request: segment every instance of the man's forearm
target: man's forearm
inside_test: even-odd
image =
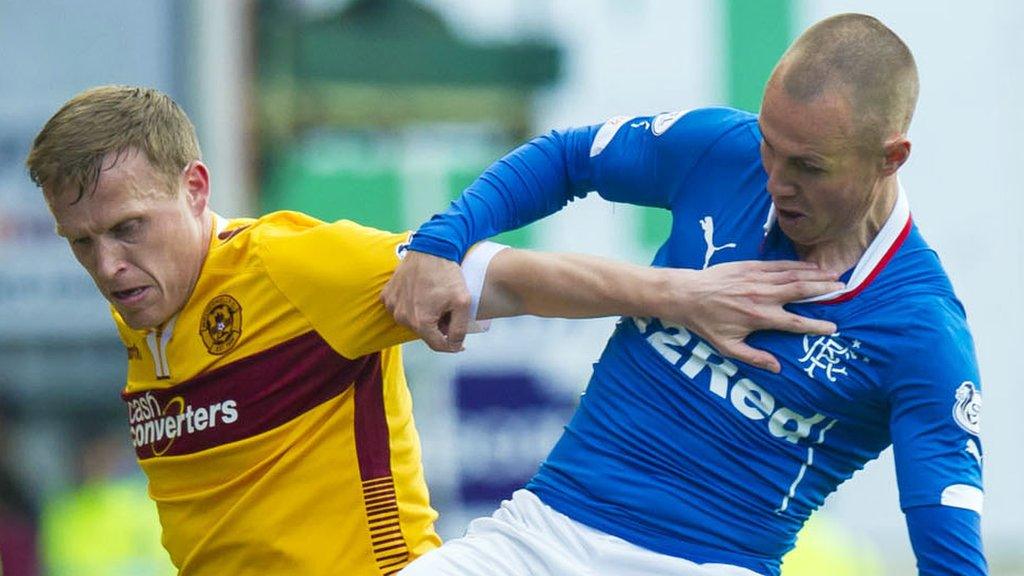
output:
[[[583,255],[541,253],[516,250],[504,250],[493,257],[487,270],[476,318],[482,319],[527,314],[552,317],[579,318],[610,316],[650,316],[685,327],[706,340],[721,354],[775,372],[780,371],[780,364],[771,354],[748,346],[744,340],[753,330],[774,329],[806,334],[833,334],[836,330],[835,323],[791,314],[782,307],[786,303],[834,291],[842,288],[833,275],[810,264],[798,262],[732,262],[702,270],[644,267]]]
[[[541,253],[521,250],[506,249],[494,256],[488,269],[477,317],[481,319],[529,314],[537,316],[572,318],[584,318],[625,315],[655,315],[668,292],[669,274],[684,275],[691,271],[655,268],[623,263],[586,255]]]

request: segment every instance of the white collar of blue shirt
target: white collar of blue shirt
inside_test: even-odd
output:
[[[840,297],[848,293],[859,289],[863,283],[869,279],[897,241],[911,216],[909,202],[903,187],[899,183],[897,200],[886,222],[861,257],[854,269],[849,281],[843,289],[815,297],[798,301],[801,303],[827,301]],[[771,204],[764,226],[764,232],[766,236],[776,224],[777,216],[774,204]]]

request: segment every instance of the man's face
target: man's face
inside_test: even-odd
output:
[[[767,86],[759,120],[762,135],[761,152],[763,166],[769,177],[767,187],[777,211],[778,222],[784,233],[797,245],[807,248],[835,241],[842,241],[861,232],[868,212],[878,197],[878,183],[881,173],[881,149],[875,158],[857,141],[850,104],[840,94],[828,92],[809,102],[799,102],[788,96],[779,81],[771,80]]]
[[[208,177],[202,162],[193,162],[177,177],[175,189],[171,191],[169,182],[151,166],[144,153],[132,151],[125,155],[112,167],[101,172],[94,192],[86,194],[76,203],[77,190],[47,191],[47,200],[56,221],[58,234],[67,239],[77,260],[89,273],[102,294],[114,307],[129,326],[135,329],[155,328],[167,321],[183,307],[196,283],[208,247],[209,217],[207,213]],[[109,166],[114,157],[108,155],[102,165]]]

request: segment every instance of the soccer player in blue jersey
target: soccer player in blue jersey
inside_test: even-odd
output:
[[[791,312],[836,323],[838,330],[827,337],[764,331],[751,333],[746,342],[779,362],[750,364],[750,350],[726,350],[714,324],[686,327],[653,317],[623,317],[596,366],[576,414],[534,478],[491,517],[473,521],[467,533],[411,565],[403,575],[776,575],[802,524],[839,485],[892,444],[901,501],[920,575],[976,576],[988,573],[979,528],[982,505],[979,375],[965,314],[936,256],[915,225],[896,175],[912,149],[907,134],[918,92],[917,68],[908,47],[889,29],[872,17],[850,14],[828,18],[807,30],[785,53],[767,83],[760,116],[720,107],[636,119],[616,118],[602,125],[551,133],[522,146],[492,166],[450,209],[419,228],[407,259],[385,292],[385,301],[400,319],[437,338],[438,319],[451,312],[448,348],[461,342],[464,294],[455,265],[472,242],[546,216],[593,189],[608,200],[667,208],[674,218],[670,235],[654,257],[655,266],[700,269],[733,261],[799,259],[840,275],[844,289],[789,306]]]

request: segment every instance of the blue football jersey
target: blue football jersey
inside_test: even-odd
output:
[[[528,488],[549,505],[576,520],[655,551],[696,561],[734,564],[774,575],[805,520],[835,489],[888,446],[894,446],[901,505],[905,509],[940,506],[981,512],[980,382],[974,348],[963,310],[937,257],[913,222],[902,189],[892,213],[857,265],[844,276],[844,290],[787,307],[797,314],[834,321],[839,331],[826,337],[766,331],[750,335],[748,343],[773,353],[783,365],[780,375],[722,357],[706,342],[683,327],[652,318],[622,318],[598,362],[575,415]],[[562,156],[554,163],[531,161],[529,148],[504,159],[505,181],[548,181],[565,190],[560,197],[536,200],[505,221],[485,222],[472,231],[438,234],[425,224],[416,237],[426,246],[441,239],[460,250],[474,239],[538,217],[593,189],[608,200],[665,208],[672,212],[672,231],[653,259],[656,266],[700,269],[729,261],[798,259],[792,244],[776,225],[759,153],[760,136],[756,116],[724,107],[649,117],[617,118],[604,124],[552,134],[528,146],[553,146]],[[470,188],[463,210],[470,210],[480,192]]]

